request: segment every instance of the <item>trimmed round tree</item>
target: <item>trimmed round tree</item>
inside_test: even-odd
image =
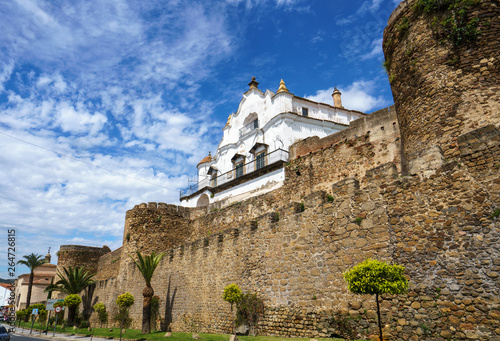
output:
[[[224,288],[223,299],[231,304],[231,314],[233,311],[233,305],[241,299],[242,295],[242,293],[240,289],[235,283],[229,285]],[[233,318],[233,330],[236,335],[236,333],[235,322]]]
[[[390,265],[384,262],[370,259],[366,260],[358,264],[344,273],[343,276],[348,283],[348,290],[355,294],[365,295],[366,294],[375,295],[377,306],[378,323],[380,336],[380,341],[384,340],[383,339],[379,299],[380,294],[390,294],[394,295],[407,293],[408,289],[408,281],[404,275],[404,267],[396,264]]]
[[[130,324],[131,320],[129,316],[129,308],[134,304],[135,300],[133,295],[127,292],[122,294],[117,297],[116,303],[118,307],[118,314],[115,315],[115,320],[120,321],[120,341],[121,341],[123,328],[127,328]]]
[[[105,304],[101,302],[97,303],[93,306],[94,311],[98,314],[98,319],[100,323],[101,329],[103,324],[103,323],[107,322],[108,317],[108,313],[107,313]]]
[[[64,305],[68,307],[68,322],[72,324],[74,321],[78,305],[82,302],[82,301],[81,297],[77,294],[69,294],[64,300]]]

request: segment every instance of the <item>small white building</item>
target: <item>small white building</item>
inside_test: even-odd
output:
[[[8,283],[0,283],[0,307],[3,307],[8,306],[10,302],[12,289],[13,285]]]
[[[236,112],[229,116],[227,123],[223,130],[223,136],[214,155],[209,154],[198,165],[198,183],[180,191],[180,201],[186,207],[206,206],[213,203],[224,205],[273,190],[282,186],[285,176],[284,165],[288,160],[288,149],[296,141],[313,136],[323,137],[340,131],[348,127],[350,122],[367,114],[361,112],[345,109],[341,103],[341,93],[337,89],[332,93],[333,105],[315,102],[296,96],[289,92],[282,79],[277,93],[267,90],[264,94],[258,87],[258,83],[253,76],[248,89],[245,93]]]

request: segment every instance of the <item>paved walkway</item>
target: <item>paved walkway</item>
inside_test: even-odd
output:
[[[75,335],[56,333],[53,337],[53,330],[49,330],[47,336],[43,331],[40,335],[40,331],[33,330],[32,334],[30,334],[30,329],[22,328],[17,326],[14,335],[33,337],[47,339],[62,341],[91,341],[91,336]],[[92,341],[109,341],[109,338],[96,337],[92,337]]]

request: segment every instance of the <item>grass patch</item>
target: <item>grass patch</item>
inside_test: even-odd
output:
[[[192,333],[172,333],[172,337],[165,338],[165,331],[155,331],[150,334],[141,334],[141,330],[127,329],[125,333],[122,334],[122,339],[139,339],[155,341],[193,341]],[[94,337],[111,338],[119,339],[119,328],[112,328],[112,332],[107,328],[94,328]],[[284,337],[258,336],[238,336],[239,339],[243,341],[290,341],[290,338]],[[63,330],[58,326],[55,333],[73,334],[86,336],[90,337],[91,333],[87,328],[73,330],[73,327],[67,327]],[[198,333],[202,340],[209,341],[228,341],[230,336],[225,334],[212,334]],[[46,326],[35,322],[32,335],[35,336],[39,333],[39,330],[45,330]],[[23,334],[29,333],[29,329],[31,328],[31,322],[21,322],[21,326],[24,326]],[[315,338],[319,341],[342,341],[345,339],[333,338]],[[312,338],[293,338],[293,341],[308,341]],[[49,336],[54,331],[53,326],[49,330]],[[16,334],[20,334],[21,330],[16,327]],[[357,340],[361,341],[365,340]]]
[[[361,225],[361,223],[363,220],[363,218],[361,217],[356,217],[354,221],[356,224]]]

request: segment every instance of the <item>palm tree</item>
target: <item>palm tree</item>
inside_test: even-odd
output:
[[[34,270],[39,266],[45,263],[45,261],[42,255],[37,255],[33,253],[32,254],[23,256],[24,260],[19,260],[16,264],[21,264],[26,266],[31,269],[30,270],[30,274],[28,286],[27,300],[26,307],[29,307],[30,305],[34,275]],[[27,321],[28,317],[26,314],[25,321]]]
[[[91,278],[96,275],[87,271],[82,267],[73,267],[69,266],[69,268],[63,267],[64,275],[58,270],[57,273],[60,279],[54,284],[49,285],[45,290],[47,292],[58,291],[69,295],[74,294],[78,294],[87,288],[95,282]],[[68,308],[68,321],[73,322],[76,312],[77,306]]]
[[[142,328],[141,333],[145,334],[149,334],[151,329],[150,325],[151,303],[154,291],[151,285],[151,280],[153,276],[155,270],[162,258],[164,257],[165,253],[158,254],[154,251],[148,256],[143,257],[139,251],[137,251],[138,261],[135,260],[130,256],[134,262],[137,266],[143,277],[145,281],[146,286],[143,291],[143,313]]]

